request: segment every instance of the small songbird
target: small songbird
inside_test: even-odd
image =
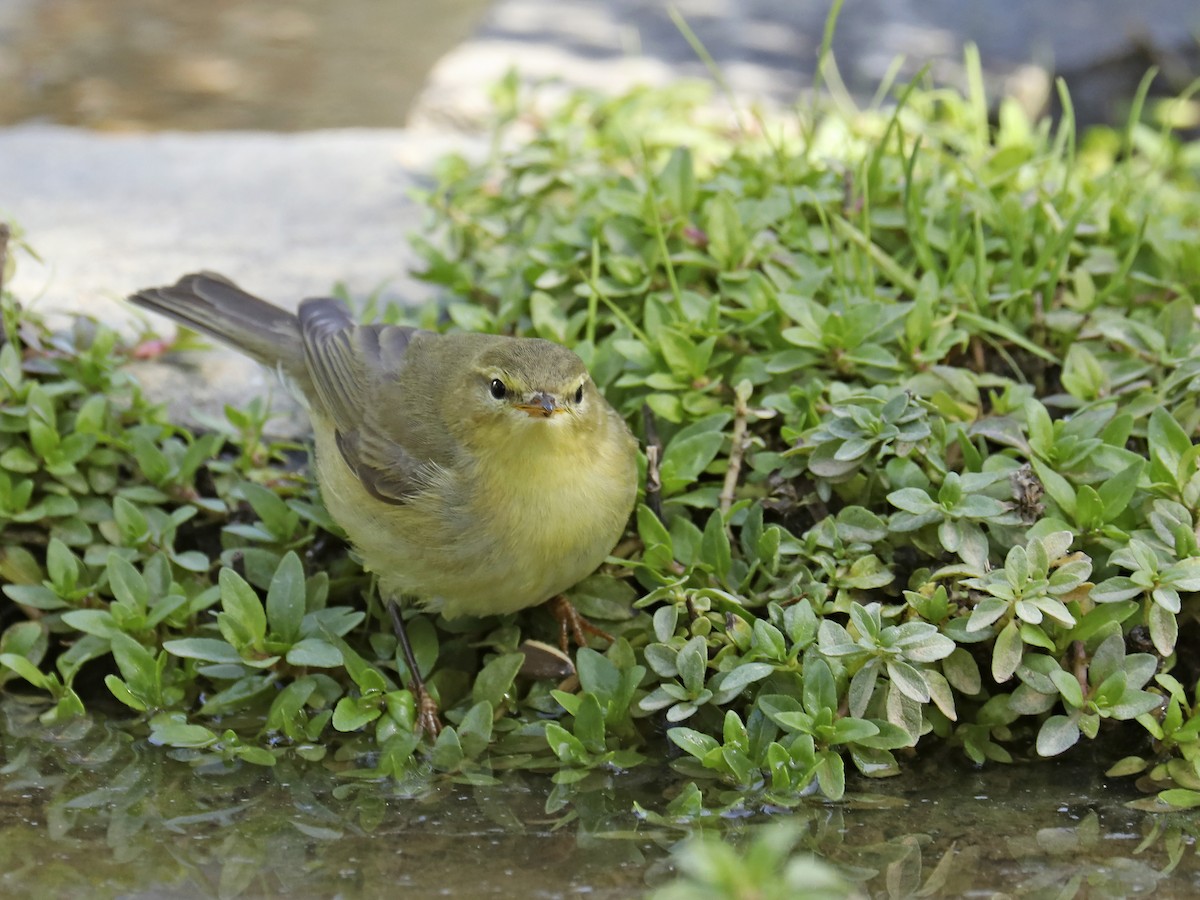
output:
[[[328,298],[306,299],[295,315],[246,292],[218,274],[186,274],[173,286],[138,291],[129,300],[230,345],[283,375],[306,401],[315,436],[316,477],[327,509],[345,531],[367,569],[375,573],[404,648],[422,711],[420,726],[436,733],[438,715],[411,655],[395,601],[409,597],[448,617],[508,613],[553,599],[595,570],[620,538],[637,492],[637,444],[621,416],[605,401],[576,353],[547,340],[468,333],[442,335],[411,327],[355,324],[343,302]]]

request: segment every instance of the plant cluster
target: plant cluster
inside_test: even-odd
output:
[[[624,630],[649,674],[638,709],[659,719],[683,755],[675,767],[733,790],[677,796],[674,811],[700,814],[704,802],[790,804],[809,791],[841,797],[847,760],[868,776],[896,772],[896,753],[935,738],[960,746],[972,760],[1010,760],[1014,751],[1053,756],[1098,733],[1104,721],[1138,723],[1152,741],[1116,771],[1148,770],[1169,804],[1200,801],[1192,760],[1196,672],[1188,663],[1200,577],[1196,432],[1200,334],[1194,311],[1200,284],[1200,147],[1140,123],[1140,99],[1123,134],[1100,128],[1077,143],[1066,93],[1062,123],[1031,122],[1008,100],[990,125],[983,98],[908,87],[890,110],[773,120],[736,113],[732,121],[705,119],[703,99],[680,90],[636,92],[612,101],[582,97],[547,114],[501,91],[512,147],[481,164],[449,158],[426,196],[438,226],[423,246],[427,278],[448,289],[447,316],[460,327],[532,333],[577,347],[611,400],[644,429],[650,474],[630,568],[650,621]]]
[[[444,159],[425,195],[433,220],[420,244],[426,280],[445,288],[445,301],[420,313],[423,324],[536,335],[572,345],[644,440],[646,485],[631,536],[605,569],[574,589],[574,602],[618,637],[603,651],[581,649],[572,676],[558,685],[522,675],[521,639],[550,633],[539,613],[449,624],[420,614],[410,622],[417,658],[452,725],[431,745],[415,736],[407,673],[372,591],[286,447],[263,441],[264,410],[237,411],[200,434],[166,421],[114,363],[138,351],[95,324],[53,337],[7,299],[0,369],[0,574],[4,582],[0,682],[22,679],[48,695],[47,721],[76,716],[106,693],[145,718],[150,740],[182,759],[270,764],[291,754],[365,777],[411,778],[428,769],[480,783],[521,767],[555,771],[554,810],[594,779],[662,754],[661,732],[678,754],[672,765],[705,789],[680,791],[661,815],[690,819],[721,809],[844,796],[847,762],[869,777],[898,772],[897,754],[940,741],[979,761],[1061,753],[1117,721],[1146,734],[1145,749],[1117,769],[1143,772],[1169,805],[1200,804],[1196,630],[1200,340],[1194,307],[1200,288],[1200,147],[1138,123],[1076,140],[1067,96],[1063,123],[1030,122],[1008,101],[990,126],[983,98],[908,86],[890,110],[799,112],[793,120],[706,115],[706,92],[686,86],[601,99],[580,95],[546,113],[505,84],[498,93],[503,115],[487,160]]]

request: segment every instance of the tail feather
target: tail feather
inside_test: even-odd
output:
[[[225,277],[212,272],[200,272],[183,276],[175,285],[145,289],[131,295],[128,299],[136,305],[168,317],[185,326],[229,345],[267,366],[280,369],[291,378],[305,381],[304,355],[298,320],[295,315],[244,291]]]

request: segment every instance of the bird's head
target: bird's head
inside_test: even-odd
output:
[[[555,343],[539,339],[511,339],[492,345],[477,358],[468,388],[478,427],[489,433],[525,434],[524,429],[539,426],[549,426],[552,432],[577,429],[602,412],[602,401],[581,359],[573,352]]]

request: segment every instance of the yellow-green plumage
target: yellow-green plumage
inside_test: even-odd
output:
[[[553,342],[474,334],[442,335],[398,326],[354,325],[343,305],[333,300],[305,300],[296,317],[244,292],[218,275],[187,275],[173,287],[141,291],[130,300],[226,342],[289,377],[307,401],[315,432],[317,475],[325,504],[387,593],[414,597],[450,616],[498,614],[541,603],[577,583],[599,565],[622,534],[636,495],[636,444],[624,422],[599,393],[578,356]]]

